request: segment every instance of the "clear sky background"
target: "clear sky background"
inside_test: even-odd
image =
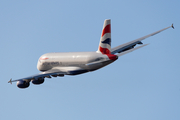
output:
[[[0,120],[80,120],[180,120],[180,13],[180,0],[151,0],[147,1],[139,0],[93,0],[89,1],[79,0],[33,0],[29,1],[25,0],[0,0],[0,54],[1,58],[0,63],[1,67],[0,86]],[[16,79],[39,73],[36,67],[38,59],[42,54],[50,52],[96,51],[99,43],[103,23],[105,19],[111,19],[112,25],[112,47],[125,43],[169,26],[174,23],[175,29],[169,29],[145,40],[144,43],[150,43],[150,45],[133,52],[120,57],[116,62],[97,71],[75,76],[70,76],[48,79],[41,85],[35,85],[31,84],[29,88],[25,89],[20,89],[16,87],[16,83],[8,84],[10,78]]]

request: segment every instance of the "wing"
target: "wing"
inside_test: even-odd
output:
[[[37,74],[27,77],[15,80],[12,80],[12,79],[9,81],[7,82],[10,83],[22,80],[27,82],[31,82],[29,81],[40,78],[51,78],[51,76],[55,77],[59,76],[63,76],[67,73],[54,69],[49,70],[44,72],[40,72],[42,73]]]
[[[12,79],[9,81],[7,82],[10,83],[23,80],[23,81],[30,82],[32,80],[40,78],[47,78],[56,77],[58,76],[63,77],[65,75],[76,75],[82,73],[89,72],[79,67],[56,67],[54,68],[44,72],[42,72],[38,74],[37,74],[27,77],[15,80],[12,80]]]
[[[133,48],[124,52],[118,53],[117,55],[118,57],[128,53],[138,49],[143,47],[149,44],[144,44],[146,45],[142,45],[135,48]]]
[[[118,46],[111,49],[111,54],[121,53],[129,50],[134,48],[137,44],[143,44],[141,41],[149,37],[157,34],[167,29],[172,27],[174,29],[173,23],[171,26],[165,28],[150,34],[135,40],[129,42]],[[132,49],[130,52],[133,51]],[[136,50],[135,48],[134,50]]]

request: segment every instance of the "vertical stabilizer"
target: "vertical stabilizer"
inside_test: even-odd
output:
[[[111,20],[110,19],[106,19],[104,22],[104,23],[101,36],[99,45],[98,50],[97,52],[101,52],[103,54],[111,54]]]

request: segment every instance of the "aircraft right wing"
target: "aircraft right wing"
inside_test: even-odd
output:
[[[131,49],[133,50],[130,51],[126,53],[128,53],[134,50],[135,50],[137,49],[132,49],[138,44],[143,44],[141,41],[149,37],[157,34],[167,29],[172,27],[174,29],[173,23],[171,26],[165,28],[150,34],[135,40],[129,42],[118,46],[111,49],[111,54],[122,53]]]
[[[139,46],[135,48],[130,49],[123,52],[117,54],[118,57],[128,53],[138,49],[148,45],[150,44],[145,44],[140,46]]]

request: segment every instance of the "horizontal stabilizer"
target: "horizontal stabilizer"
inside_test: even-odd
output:
[[[124,52],[122,52],[116,55],[118,56],[118,57],[128,53],[138,49],[148,45],[150,44],[144,44],[146,45],[142,45],[135,48],[133,48]]]

